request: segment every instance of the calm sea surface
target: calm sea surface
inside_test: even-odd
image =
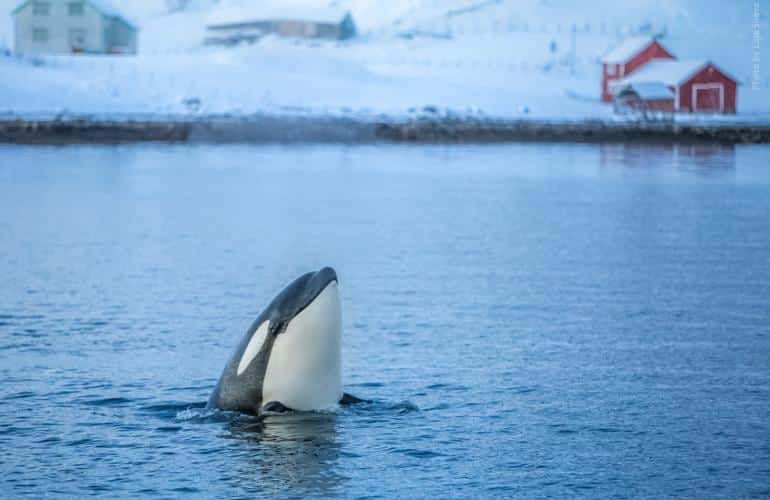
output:
[[[0,497],[100,496],[335,497],[731,497],[770,496],[770,147],[543,145],[475,147],[179,147],[157,146],[0,149]],[[343,375],[347,391],[375,402],[334,412],[255,418],[202,409],[229,355],[258,312],[289,280],[325,265],[335,266],[340,277],[344,319]]]

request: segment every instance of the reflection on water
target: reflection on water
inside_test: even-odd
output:
[[[635,168],[672,168],[676,170],[690,171],[700,174],[708,175],[721,171],[731,170],[735,168],[735,145],[705,143],[701,144],[604,144],[600,146],[600,167],[615,167],[619,166]]]
[[[229,437],[238,441],[245,449],[244,460],[235,465],[234,481],[241,487],[245,485],[260,485],[261,494],[273,494],[280,493],[279,489],[290,490],[294,493],[305,491],[321,496],[332,494],[346,478],[334,472],[341,446],[337,441],[337,415],[332,413],[289,413],[278,415],[273,415],[258,419],[235,419],[228,424]],[[277,491],[266,491],[265,488],[275,488]]]

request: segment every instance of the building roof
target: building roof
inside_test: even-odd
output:
[[[618,46],[605,55],[602,59],[602,63],[621,64],[626,62],[641,52],[647,47],[656,41],[656,38],[649,36],[638,36],[627,38]]]
[[[114,6],[113,0],[85,0],[102,13],[107,16],[120,19],[132,28],[136,29],[136,25]]]
[[[625,91],[630,91],[636,94],[642,99],[673,99],[675,94],[668,85],[659,81],[655,81],[651,82],[643,82],[614,85],[612,88],[614,95],[618,95]]]
[[[83,0],[105,16],[119,19],[132,28],[136,30],[136,25],[122,14],[113,4],[111,0]],[[12,15],[16,14],[33,0],[24,0],[12,11]]]
[[[657,59],[651,61],[621,81],[626,84],[636,84],[648,82],[661,82],[669,86],[677,87],[685,82],[699,71],[710,63],[706,60],[661,60]]]
[[[290,20],[296,20],[338,24],[350,13],[346,9],[334,6],[321,6],[313,5],[307,2],[287,1],[285,2],[266,2],[253,7],[231,8],[220,9],[208,20],[210,25],[217,25],[236,24],[261,21]]]

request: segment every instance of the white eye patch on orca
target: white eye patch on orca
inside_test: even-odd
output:
[[[248,367],[251,362],[259,352],[267,336],[270,320],[263,322],[257,329],[252,336],[242,356],[237,369],[237,375],[241,375]]]

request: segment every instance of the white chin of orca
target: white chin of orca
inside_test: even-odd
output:
[[[338,293],[338,285],[336,281],[330,283],[302,312],[291,320],[286,330],[277,336],[271,351],[263,383],[263,403],[278,402],[289,408],[302,411],[332,408],[338,403],[342,395],[341,370],[341,308]]]

